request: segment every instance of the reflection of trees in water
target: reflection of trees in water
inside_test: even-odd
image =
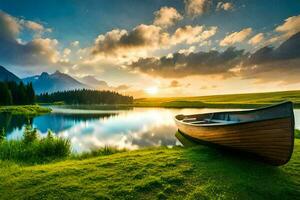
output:
[[[79,114],[75,113],[77,114],[55,114],[47,115],[51,117],[52,116],[56,118],[61,118],[67,120],[71,120],[77,122],[84,122],[94,120],[102,119],[106,119],[110,117],[118,115],[118,113],[99,113],[83,114]]]
[[[26,124],[30,123],[31,125],[33,124],[42,132],[47,132],[48,128],[55,132],[63,131],[71,127],[75,124],[82,122],[85,122],[93,120],[106,119],[113,116],[117,115],[117,113],[112,113],[90,114],[51,114],[34,117],[27,116],[23,115],[13,115],[10,113],[0,113],[0,131],[4,128],[6,133],[9,134],[16,129],[20,129]]]
[[[8,133],[8,134],[14,130],[15,129],[21,129],[24,125],[29,123],[32,124],[33,118],[28,116],[22,115],[13,115],[10,113],[1,113],[0,116],[0,127],[1,131],[4,127],[6,133]]]
[[[41,132],[45,133],[49,129],[50,129],[56,133],[66,130],[79,123],[85,122],[102,119],[106,119],[113,116],[118,115],[118,113],[104,113],[78,114],[63,114],[55,113],[57,114],[52,114],[40,116],[35,118],[34,120],[34,124]]]

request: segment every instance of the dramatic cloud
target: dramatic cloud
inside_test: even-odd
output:
[[[54,39],[44,38],[35,38],[28,42],[21,42],[18,38],[23,24],[24,26],[24,20],[22,22],[16,18],[11,16],[6,13],[0,11],[0,48],[1,62],[6,64],[23,65],[35,65],[48,64],[57,62],[59,58],[59,53],[56,49],[58,41]],[[27,29],[30,25],[30,28],[39,31],[44,29],[37,24],[27,21],[26,24]]]
[[[271,45],[282,42],[290,37],[300,31],[300,15],[296,16],[293,16],[286,19],[283,24],[280,25],[275,28],[275,33],[280,33],[280,35],[276,34],[274,34],[274,36],[266,41],[265,44],[266,45]]]
[[[241,75],[245,78],[257,79],[261,82],[268,81],[278,81],[286,83],[299,82],[300,68],[300,32],[299,32],[294,35],[281,44],[278,48],[268,47],[264,47],[260,49],[251,55],[248,59],[244,61],[243,66],[241,70]]]
[[[227,46],[232,45],[236,43],[242,42],[252,33],[252,29],[250,28],[246,28],[242,30],[241,31],[232,33],[233,34],[228,35],[222,40],[220,41],[220,45],[223,46]]]
[[[232,47],[222,52],[212,50],[207,52],[194,52],[194,50],[188,51],[189,50],[180,51],[176,53],[158,58],[156,57],[141,58],[137,61],[129,65],[129,69],[136,70],[154,76],[159,76],[165,78],[179,78],[196,75],[220,75],[224,77],[228,77],[233,76],[245,79],[253,79],[260,82],[271,81],[275,81],[285,83],[295,83],[299,81],[300,71],[300,32],[299,32],[288,39],[276,48],[268,46],[261,48],[252,54],[243,50],[238,50]],[[170,87],[177,87],[179,83],[175,82],[171,82]]]
[[[193,17],[200,16],[204,14],[209,8],[211,3],[210,0],[185,0],[185,9],[188,16]]]
[[[184,43],[189,44],[197,43],[206,40],[216,34],[217,30],[217,27],[191,26],[189,25],[181,27],[175,30],[174,34],[170,34],[164,31],[161,27],[153,25],[145,25],[143,24],[136,27],[131,31],[122,30],[116,29],[106,33],[106,34],[98,36],[92,49],[92,54],[96,55],[100,54],[108,56],[119,56],[130,55],[130,53],[142,54],[142,52],[155,51],[153,50],[168,48],[175,45]]]
[[[154,21],[154,25],[160,26],[165,28],[173,25],[178,21],[183,19],[182,15],[174,8],[172,7],[163,7],[158,11],[157,11],[154,13],[155,17]]]
[[[229,2],[223,3],[225,2],[218,2],[216,10],[218,11],[223,10],[227,11],[232,10],[233,10],[233,4]]]
[[[164,56],[160,58],[151,57],[149,58],[141,58],[136,62],[132,63],[129,67],[136,70],[136,69],[144,73],[151,74],[149,75],[159,76],[167,78],[178,77],[182,77],[194,75],[199,75],[226,74],[230,74],[230,70],[240,63],[242,58],[245,56],[243,50],[238,50],[234,48],[229,48],[223,52],[213,51],[205,52],[201,52],[186,54],[175,53],[171,56]]]
[[[264,40],[264,34],[263,33],[259,33],[257,34],[251,38],[248,42],[249,44],[253,45],[253,46],[258,44]]]
[[[172,42],[172,44],[176,44],[183,43],[191,44],[206,40],[216,34],[217,31],[217,27],[209,27],[206,31],[204,26],[192,26],[188,25],[183,27],[178,28],[172,36],[171,40]]]
[[[148,50],[154,49],[158,47],[164,46],[168,43],[169,35],[166,33],[162,33],[160,27],[153,25],[147,25],[141,24],[133,29],[133,30],[129,32],[125,30],[116,29],[109,32],[104,35],[99,35],[96,40],[92,51],[94,55],[101,53],[107,55],[111,54],[115,55],[119,54],[126,53],[131,50],[147,49]]]
[[[1,11],[0,12],[0,39],[3,40],[10,41],[14,41],[15,39],[18,35],[20,31],[21,27],[22,26],[18,23],[17,19]]]

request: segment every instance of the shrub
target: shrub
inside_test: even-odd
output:
[[[3,127],[1,131],[0,129],[0,143],[4,140],[6,136],[5,130]]]
[[[22,140],[3,140],[0,144],[0,160],[11,160],[19,162],[30,163],[41,163],[48,162],[54,160],[63,158],[69,156],[71,152],[71,145],[69,140],[61,138],[54,136],[49,130],[47,137],[43,138],[37,138],[37,131],[27,126],[24,132],[24,136]]]
[[[24,134],[24,135],[23,141],[26,143],[31,143],[36,140],[37,140],[38,136],[37,135],[37,130],[35,127],[34,130],[30,124],[29,122],[25,127]]]
[[[295,136],[294,137],[298,139],[300,139],[300,130],[296,129],[295,130]]]

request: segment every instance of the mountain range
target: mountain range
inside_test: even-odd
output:
[[[57,71],[51,74],[44,72],[39,75],[37,75],[25,78],[22,79],[6,69],[2,66],[0,66],[0,81],[14,81],[18,82],[22,81],[23,83],[27,84],[31,82],[36,93],[37,94],[43,93],[47,92],[50,93],[58,91],[62,91],[87,88],[88,89],[105,89],[110,88],[105,81],[101,81],[92,76],[87,76],[80,79],[82,81],[79,81],[67,74]]]

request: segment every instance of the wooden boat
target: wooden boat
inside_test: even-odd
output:
[[[180,132],[187,136],[199,141],[203,141],[222,146],[244,151],[250,153],[259,157],[271,164],[279,166],[285,164],[290,160],[294,146],[294,120],[293,105],[291,101],[278,104],[267,107],[251,110],[242,111],[222,112],[188,115],[177,115],[175,118],[176,123]]]

